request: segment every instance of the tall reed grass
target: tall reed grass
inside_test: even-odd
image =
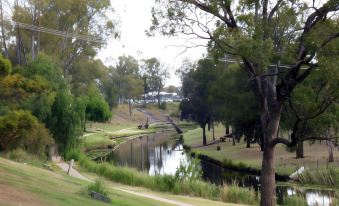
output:
[[[199,179],[187,181],[172,175],[157,175],[151,176],[144,172],[138,171],[134,169],[126,167],[118,167],[108,163],[97,163],[91,160],[83,154],[76,153],[73,155],[69,155],[69,158],[74,158],[78,161],[79,165],[89,171],[113,181],[128,185],[144,187],[155,191],[168,192],[176,194],[181,194],[205,198],[214,200],[218,200],[236,203],[251,204],[255,204],[257,199],[253,190],[236,186],[221,187],[214,184],[203,181]]]
[[[251,205],[255,205],[258,203],[258,199],[254,190],[250,188],[246,188],[240,187],[236,184],[235,183],[231,185],[229,185],[223,184],[225,185],[221,188],[220,195],[221,199],[223,202],[227,202],[243,204]]]
[[[307,203],[305,198],[301,196],[295,195],[293,196],[287,196],[283,204],[283,206],[307,206]]]
[[[306,170],[302,173],[298,175],[297,180],[299,182],[302,184],[312,184],[316,185],[329,186],[331,187],[336,186],[337,182],[336,171],[335,173],[334,169],[330,168],[331,169],[323,170]]]

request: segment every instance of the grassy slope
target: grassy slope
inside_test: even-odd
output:
[[[137,125],[145,123],[146,117],[143,113],[139,112],[135,109],[133,109],[132,116],[129,116],[128,105],[119,105],[113,112],[113,116],[110,122],[106,123],[94,123],[88,124],[86,130],[89,132],[85,133],[84,142],[84,146],[89,149],[94,148],[107,148],[108,145],[115,145],[121,142],[118,140],[111,140],[110,137],[116,137],[133,135],[143,133],[148,133],[154,131],[148,130],[136,130]],[[128,130],[124,129],[131,128]]]
[[[115,145],[124,141],[121,139],[110,140],[111,137],[116,138],[126,137],[130,136],[150,133],[155,132],[156,126],[151,125],[149,129],[145,129],[141,130],[137,129],[137,125],[145,124],[147,119],[146,115],[136,110],[136,108],[133,109],[131,118],[129,115],[128,104],[119,105],[113,112],[112,120],[108,123],[92,123],[87,125],[87,133],[85,133],[84,141],[84,145],[86,149],[99,148],[107,148],[108,145]],[[153,114],[157,118],[162,121],[165,121],[165,115],[176,114],[178,113],[178,107],[179,103],[174,102],[172,103],[167,103],[167,107],[166,110],[158,110],[157,105],[149,104],[145,109]],[[175,121],[177,118],[173,117]]]
[[[35,205],[33,206],[48,205],[54,206],[56,205],[89,206],[93,205],[100,206],[110,205],[93,199],[85,194],[88,182],[72,177],[68,176],[56,168],[52,171],[47,170],[24,164],[15,162],[0,157],[0,205]],[[111,205],[136,206],[170,206],[170,204],[147,198],[141,197],[111,188],[110,186],[121,188],[132,191],[155,195],[156,196],[199,206],[207,205],[212,206],[235,206],[235,204],[230,204],[198,198],[155,192],[142,188],[136,187],[132,187],[119,184],[104,180],[108,192],[108,196],[113,200]],[[92,179],[97,179],[96,175],[92,173],[87,173],[86,176]]]
[[[108,204],[92,199],[88,196],[84,192],[88,184],[87,182],[66,175],[59,172],[57,173],[27,165],[0,158],[0,205],[73,205],[90,206],[92,205],[103,206]],[[112,200],[112,205],[119,205],[132,206],[136,205],[140,206],[157,205],[170,205],[158,201],[133,195],[112,189],[108,189],[109,196]]]
[[[202,130],[198,128],[184,133],[184,141],[186,145],[193,147],[193,151],[206,155],[218,160],[231,159],[236,163],[243,162],[250,166],[257,168],[261,168],[261,164],[262,154],[258,145],[256,144],[252,144],[250,149],[246,148],[245,142],[238,143],[234,146],[232,146],[232,142],[227,142],[219,143],[203,147],[198,147],[202,145]],[[328,152],[325,143],[310,145],[309,143],[305,143],[304,145],[305,159],[295,159],[295,153],[291,153],[286,151],[283,145],[278,145],[276,149],[275,161],[276,165],[276,172],[284,174],[291,174],[300,165],[306,165],[306,167],[317,168],[317,159],[319,164],[319,168],[327,168],[327,162]],[[218,126],[215,133],[216,139],[224,135],[225,130],[222,126]],[[335,161],[339,160],[339,150],[334,150]],[[339,166],[337,162],[329,164],[329,167],[338,168]],[[211,132],[208,132],[208,142],[212,142],[212,136]],[[221,151],[216,150],[217,146],[221,146]]]
[[[195,197],[191,197],[180,195],[175,195],[167,193],[156,192],[145,188],[140,187],[136,187],[124,185],[110,181],[106,179],[103,179],[105,183],[105,184],[109,185],[113,187],[123,188],[123,189],[132,191],[155,195],[159,197],[160,197],[181,202],[198,206],[241,206],[238,204],[226,203],[218,201],[214,201],[206,199]],[[90,179],[95,179],[96,175],[97,174],[87,172],[84,168],[78,167],[78,170],[85,176]]]

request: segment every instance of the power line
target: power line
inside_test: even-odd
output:
[[[221,58],[217,60],[220,61],[232,63],[237,63],[242,64],[245,62],[241,61],[240,61],[236,59],[231,59]],[[289,65],[277,64],[271,64],[267,66],[272,67],[286,68],[287,69],[291,67]],[[210,57],[205,58],[207,59],[214,60],[214,58]]]
[[[104,43],[104,41],[102,38],[93,36],[81,35],[74,33],[57,30],[44,27],[27,24],[15,21],[7,20],[3,20],[2,22],[5,24],[13,26],[19,28],[28,29],[28,30],[40,32],[47,33],[60,36],[67,38],[74,38],[85,41],[89,41],[93,42]]]

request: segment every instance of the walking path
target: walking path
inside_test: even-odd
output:
[[[135,195],[143,197],[152,199],[166,203],[167,203],[179,206],[193,206],[195,205],[185,203],[160,197],[153,194],[149,194],[138,192],[132,191],[117,187],[110,187],[112,188],[116,190],[117,190]],[[76,170],[72,168],[71,169],[69,175],[75,177],[82,179],[86,181],[92,182],[94,181],[90,179],[85,177]],[[70,166],[66,163],[62,162],[56,164],[64,171],[67,172],[69,167]]]

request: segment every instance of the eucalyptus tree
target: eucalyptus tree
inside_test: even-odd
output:
[[[298,0],[294,1],[280,0],[275,1],[265,0],[238,1],[226,0],[179,0],[157,1],[157,6],[153,9],[152,24],[149,33],[157,31],[165,35],[174,35],[182,33],[209,40],[209,48],[218,48],[216,53],[233,55],[247,73],[251,84],[251,89],[256,99],[263,135],[263,153],[261,183],[261,205],[270,206],[276,204],[275,197],[275,173],[274,162],[275,146],[281,143],[290,147],[298,144],[298,137],[292,136],[290,140],[278,136],[278,131],[282,110],[284,103],[290,101],[293,90],[306,79],[315,70],[322,65],[323,72],[338,72],[338,46],[339,39],[338,18],[339,2],[335,0],[330,0],[318,2],[314,1],[309,3]],[[270,68],[270,64],[278,64],[275,69]],[[279,67],[279,61],[287,66]]]
[[[215,111],[215,119],[223,123],[226,127],[231,126],[235,134],[232,134],[233,140],[233,146],[235,142],[234,139],[235,135],[240,136],[237,134],[244,134],[247,144],[248,149],[252,142],[258,142],[261,146],[260,136],[261,130],[257,123],[259,118],[257,111],[257,106],[253,94],[249,91],[250,85],[247,81],[246,73],[242,72],[237,64],[230,64],[222,71],[221,71],[211,89],[209,96],[209,100],[213,106]]]
[[[111,37],[115,38],[119,35],[116,28],[117,23],[115,19],[109,19],[107,15],[114,12],[109,0],[104,0],[100,1],[92,0],[85,1],[81,0],[74,0],[64,1],[58,0],[54,1],[42,0],[16,0],[12,5],[12,20],[21,23],[28,25],[28,27],[24,28],[17,26],[10,28],[12,32],[12,36],[16,38],[16,44],[12,48],[17,50],[17,58],[10,57],[19,64],[23,64],[30,60],[34,60],[38,53],[42,51],[48,55],[53,56],[60,64],[67,75],[77,57],[81,54],[85,54],[88,56],[94,57],[99,49],[106,43],[105,39]],[[47,29],[35,29],[38,27],[56,30],[56,32],[45,32]]]
[[[133,78],[138,79],[140,78],[139,63],[137,59],[136,59],[132,56],[120,56],[119,55],[117,64],[115,66],[115,71],[118,76],[116,77],[117,87],[119,94],[119,103],[121,103],[126,99],[128,98],[126,92],[128,92],[127,88],[129,83],[132,83],[132,81],[126,81],[126,78],[130,78],[129,79]]]
[[[146,82],[148,87],[150,91],[154,92],[154,90],[157,94],[158,103],[158,107],[160,108],[161,100],[160,91],[164,88],[165,82],[169,75],[168,70],[165,66],[161,64],[159,60],[156,58],[152,58],[144,60],[144,63],[142,67],[144,75],[146,76]]]
[[[198,61],[196,68],[191,70],[185,74],[185,78],[183,78],[183,89],[184,97],[187,99],[180,104],[180,109],[182,112],[183,116],[190,114],[193,120],[199,124],[202,129],[202,133],[203,145],[207,145],[206,132],[206,125],[209,125],[211,123],[214,113],[214,105],[211,104],[210,97],[211,89],[217,78],[220,73],[220,68],[215,66],[214,60],[202,59]]]

